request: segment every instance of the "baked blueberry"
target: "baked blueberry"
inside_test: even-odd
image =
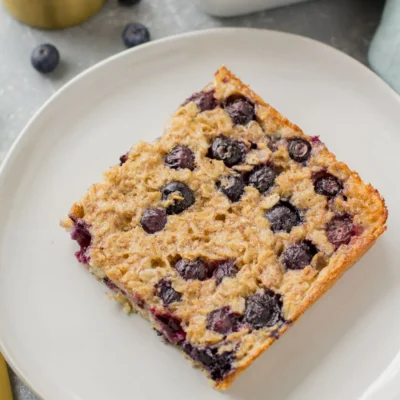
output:
[[[128,153],[127,153],[123,155],[122,155],[119,160],[120,160],[120,166],[122,166],[128,159]]]
[[[193,260],[180,259],[175,265],[175,268],[181,277],[186,280],[198,280],[202,281],[208,279],[208,269],[206,265],[200,258]]]
[[[74,226],[71,234],[71,238],[76,241],[80,245],[80,250],[75,253],[75,255],[78,261],[85,264],[89,262],[90,260],[89,256],[87,255],[87,251],[90,245],[91,245],[92,237],[89,231],[89,227],[87,223],[81,219],[77,219],[72,217],[71,218],[74,222]]]
[[[108,277],[104,277],[106,278],[103,278],[103,283],[110,289],[117,292],[118,288]]]
[[[215,268],[212,274],[212,276],[216,281],[217,285],[219,285],[222,281],[224,277],[233,277],[238,273],[238,269],[235,264],[235,260],[225,260],[217,263],[216,268],[214,263]]]
[[[233,313],[229,307],[223,307],[223,308],[213,311],[207,315],[207,323],[206,325],[208,329],[221,334],[226,335],[237,330],[238,329],[238,325],[240,321],[240,315],[236,313]]]
[[[263,292],[255,294],[247,298],[243,322],[248,324],[255,329],[260,329],[274,326],[277,323],[282,320],[282,301],[281,296],[266,288]]]
[[[192,101],[196,104],[200,111],[201,112],[207,111],[215,109],[218,105],[218,103],[214,95],[215,93],[213,90],[212,91],[202,92],[195,93],[190,97],[186,100],[184,104],[186,104]]]
[[[249,175],[248,180],[249,185],[253,186],[261,193],[265,193],[273,184],[277,175],[276,171],[273,167],[268,165],[259,166],[254,169]]]
[[[341,182],[334,176],[328,173],[325,172],[317,174],[314,180],[314,186],[316,193],[329,197],[333,197],[337,195],[343,188]]]
[[[183,342],[181,345],[182,350],[195,361],[202,365],[210,374],[210,377],[215,381],[219,381],[223,379],[233,368],[232,364],[234,359],[234,353],[226,351],[221,353],[218,351],[218,347],[211,347],[197,348],[193,346],[187,342]]]
[[[353,234],[353,222],[351,216],[347,215],[341,216],[336,216],[327,224],[326,231],[327,237],[329,241],[337,247],[343,244],[348,244]]]
[[[304,162],[308,160],[310,156],[312,147],[310,143],[306,140],[304,139],[297,138],[293,139],[288,140],[288,150],[290,157],[294,160],[298,162]]]
[[[278,144],[281,138],[282,137],[276,136],[271,136],[273,135],[269,136],[268,135],[269,140],[268,144],[268,148],[273,152],[277,151],[278,149]]]
[[[244,192],[245,184],[243,180],[240,176],[234,175],[230,175],[226,176],[222,176],[217,183],[217,188],[224,194],[233,202],[238,202]]]
[[[266,212],[266,217],[270,223],[271,230],[274,232],[284,231],[289,233],[293,227],[300,224],[301,220],[299,213],[295,207],[288,202],[280,201],[276,205]]]
[[[172,343],[178,343],[184,341],[186,338],[186,333],[183,329],[181,324],[181,320],[174,316],[168,313],[159,313],[152,311],[155,319],[160,326],[162,333],[167,340]]]
[[[124,29],[122,33],[122,38],[123,42],[127,48],[131,48],[144,43],[148,42],[150,39],[150,34],[147,28],[143,24],[137,23],[129,23]]]
[[[161,190],[162,194],[162,200],[164,201],[171,200],[173,203],[167,206],[166,211],[168,215],[181,213],[195,203],[195,197],[193,191],[185,184],[181,182],[170,182],[164,186]]]
[[[244,160],[244,151],[246,146],[238,141],[234,140],[222,135],[215,138],[209,151],[209,156],[212,158],[223,161],[226,166],[231,167],[240,163]]]
[[[194,164],[195,158],[193,153],[189,147],[181,145],[176,146],[165,156],[164,161],[165,165],[172,169],[188,169],[193,171],[195,167],[195,162]]]
[[[168,305],[174,302],[177,302],[181,300],[182,296],[182,294],[176,291],[172,288],[171,282],[165,279],[161,279],[157,284],[155,288],[156,288],[156,293],[158,297],[162,300],[164,305]]]
[[[246,98],[242,96],[231,96],[226,100],[225,105],[225,109],[231,118],[234,124],[246,125],[251,121],[255,119],[255,108],[253,103],[252,103]]]
[[[315,246],[309,241],[306,240],[299,243],[294,244],[287,247],[283,253],[282,260],[283,264],[287,269],[292,270],[299,270],[304,268],[310,264],[313,257],[318,252]]]
[[[60,56],[58,50],[54,45],[50,44],[41,44],[32,51],[31,56],[31,63],[34,68],[39,72],[44,73],[49,73],[55,70],[58,65],[60,60]]]
[[[150,234],[153,234],[159,231],[163,230],[167,222],[167,211],[163,208],[154,208],[150,209],[145,209],[140,222],[142,227],[144,231]]]

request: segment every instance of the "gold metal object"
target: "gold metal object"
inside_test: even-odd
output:
[[[24,23],[35,27],[49,29],[55,29],[64,28],[73,25],[79,24],[85,21],[101,9],[106,0],[2,0],[5,6],[12,16]]]
[[[9,378],[8,375],[6,363],[3,357],[0,352],[0,399],[5,400],[12,400],[12,396]]]

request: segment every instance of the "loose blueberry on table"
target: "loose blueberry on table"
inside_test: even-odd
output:
[[[58,65],[60,60],[60,55],[57,49],[54,45],[50,44],[41,44],[32,51],[31,57],[31,61],[32,65],[38,72],[45,73],[49,73],[54,71]]]
[[[141,0],[118,0],[120,5],[127,6],[132,6],[140,3]]]
[[[131,48],[150,41],[150,35],[149,31],[145,25],[138,23],[129,23],[125,28],[122,34],[122,38],[123,42],[127,48]]]

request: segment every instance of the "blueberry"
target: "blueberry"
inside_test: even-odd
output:
[[[143,24],[137,23],[130,23],[124,28],[122,35],[122,39],[124,43],[127,48],[131,48],[144,43],[148,42],[150,39],[150,34],[147,28]]]
[[[234,353],[226,351],[220,354],[217,347],[212,347],[196,348],[186,341],[179,345],[181,346],[183,351],[196,362],[200,364],[210,373],[210,377],[215,381],[220,381],[233,369]]]
[[[120,160],[120,166],[122,166],[128,159],[128,154],[130,153],[125,153],[127,154],[122,155],[119,160]]]
[[[255,329],[260,329],[274,326],[283,319],[282,316],[282,301],[281,296],[266,288],[262,293],[257,293],[247,298],[246,301],[245,311],[244,315],[243,322],[248,324]]]
[[[245,186],[243,179],[239,176],[231,175],[226,176],[222,176],[217,183],[217,188],[224,194],[233,202],[238,202],[244,192]]]
[[[156,321],[157,321],[161,328],[162,333],[169,342],[174,343],[178,343],[184,341],[186,338],[186,333],[182,327],[181,320],[168,313],[161,314],[153,311],[153,315]]]
[[[106,278],[103,278],[103,283],[110,289],[117,292],[118,288],[108,277],[104,277]]]
[[[217,265],[214,270],[212,274],[212,276],[216,281],[217,285],[219,285],[222,281],[224,277],[233,277],[238,273],[238,269],[235,264],[235,260],[225,260],[217,263]]]
[[[343,188],[341,182],[334,176],[328,173],[325,172],[317,174],[314,180],[314,186],[316,193],[329,197],[333,197],[337,195]]]
[[[31,63],[34,68],[39,72],[44,73],[49,73],[55,70],[60,61],[60,57],[59,53],[57,49],[54,45],[50,44],[41,44],[32,51],[31,56]]]
[[[213,311],[207,315],[207,329],[214,331],[223,335],[226,335],[237,330],[240,320],[240,315],[236,313],[233,313],[229,307],[223,307],[223,308]]]
[[[196,104],[200,111],[201,112],[207,111],[215,109],[218,105],[218,103],[214,95],[214,91],[210,91],[206,92],[199,92],[194,94],[190,97],[184,102],[184,105],[192,101]]]
[[[294,270],[298,270],[303,269],[310,264],[313,257],[318,252],[315,246],[309,241],[305,240],[305,241],[291,245],[284,250],[283,254],[282,261],[286,269]]]
[[[162,194],[162,200],[164,201],[171,200],[171,195],[177,196],[172,200],[172,204],[168,205],[166,209],[168,215],[181,213],[195,203],[195,197],[193,191],[185,184],[181,182],[170,182],[164,186],[161,190]]]
[[[304,162],[308,160],[310,156],[311,152],[311,144],[306,140],[298,138],[294,138],[296,139],[290,139],[288,142],[288,150],[290,157],[294,160],[298,162]]]
[[[150,209],[145,209],[140,222],[142,227],[144,231],[150,234],[153,234],[159,231],[163,230],[167,222],[167,211],[163,208],[154,208]]]
[[[277,175],[276,170],[271,166],[266,165],[264,166],[259,166],[254,169],[250,174],[248,178],[248,181],[250,185],[255,187],[260,193],[265,193],[273,184]]]
[[[326,231],[327,237],[329,241],[337,247],[343,244],[348,244],[353,234],[353,222],[351,216],[347,215],[341,216],[336,216],[327,224]]]
[[[200,259],[192,260],[181,259],[175,264],[175,268],[181,277],[186,280],[198,280],[203,281],[208,278],[208,269],[205,263]]]
[[[119,0],[119,4],[125,6],[132,6],[137,4],[140,3],[141,0]]]
[[[165,156],[164,161],[165,165],[172,169],[188,169],[193,171],[195,167],[195,162],[194,164],[195,158],[193,153],[187,146],[179,145],[176,146]]]
[[[246,146],[242,143],[238,141],[228,138],[222,135],[215,138],[209,151],[209,156],[212,158],[223,161],[226,166],[231,167],[242,162],[244,159]]]
[[[162,279],[157,283],[156,288],[156,292],[158,297],[162,300],[164,305],[168,305],[174,302],[177,302],[181,300],[182,296],[182,294],[176,291],[172,288],[171,282],[165,279]]]
[[[278,144],[281,139],[281,137],[277,136],[269,136],[268,148],[273,152],[277,151],[278,149]]]
[[[87,254],[87,251],[90,245],[91,245],[92,237],[89,231],[89,227],[87,223],[81,219],[77,219],[72,217],[71,218],[74,222],[74,227],[71,233],[71,238],[76,241],[80,245],[80,250],[75,253],[75,255],[79,262],[86,264],[91,260]]]
[[[255,108],[253,103],[252,103],[246,98],[242,96],[230,96],[225,103],[225,109],[228,113],[232,120],[234,124],[246,125],[246,124],[255,119]]]
[[[290,232],[293,227],[297,225],[301,222],[300,216],[298,212],[295,207],[288,202],[281,201],[272,208],[266,212],[266,217],[270,223],[271,230],[275,233],[281,231]]]

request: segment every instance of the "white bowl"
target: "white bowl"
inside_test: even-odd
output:
[[[221,17],[228,17],[246,14],[272,8],[283,6],[290,4],[302,2],[308,0],[195,0],[199,7],[208,14]]]

